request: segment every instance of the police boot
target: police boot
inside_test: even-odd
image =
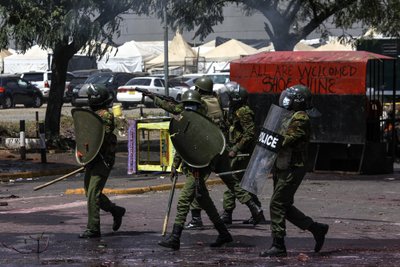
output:
[[[325,237],[329,229],[329,225],[315,222],[313,222],[308,229],[313,235],[316,243],[315,244],[314,250],[315,252],[319,252],[321,249],[324,243],[325,239]]]
[[[245,203],[248,207],[252,215],[253,222],[252,220],[253,225],[260,223],[260,221],[264,218],[265,221],[265,218],[262,211],[261,207],[257,206],[255,202],[251,199]]]
[[[225,224],[222,221],[214,225],[219,234],[215,242],[210,244],[210,247],[221,247],[223,244],[228,243],[233,241],[232,237],[227,228]]]
[[[286,257],[287,255],[286,247],[285,246],[284,242],[284,238],[280,238],[274,237],[273,240],[273,242],[271,246],[268,250],[261,252],[260,252],[259,256],[262,257]]]
[[[158,241],[158,245],[175,250],[179,250],[180,246],[180,238],[183,228],[181,225],[175,224],[174,223],[173,228],[171,235],[166,239],[159,242]]]
[[[244,224],[254,224],[254,220],[252,216],[248,219],[241,222]],[[268,222],[265,217],[264,214],[262,214],[261,219],[258,224],[268,224]]]
[[[126,209],[122,207],[118,206],[114,206],[110,211],[113,217],[113,225],[112,227],[113,231],[117,231],[120,227],[122,223],[122,217],[125,215]]]
[[[222,221],[226,224],[232,224],[232,212],[234,211],[230,210],[224,210],[224,211],[220,217]]]
[[[197,229],[202,229],[203,227],[203,225],[201,215],[201,210],[199,209],[192,209],[191,212],[192,216],[192,220],[186,225],[185,229],[191,230],[190,229],[196,230]]]

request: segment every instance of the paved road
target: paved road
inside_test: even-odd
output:
[[[279,259],[267,259],[258,257],[258,253],[270,245],[269,225],[251,226],[241,224],[241,220],[248,218],[249,213],[245,206],[238,204],[234,214],[234,224],[229,228],[235,241],[227,247],[215,249],[208,248],[208,244],[216,238],[216,233],[208,219],[203,216],[207,229],[200,231],[184,231],[182,238],[182,250],[174,252],[158,246],[157,242],[162,238],[160,233],[164,216],[164,212],[168,198],[168,191],[163,191],[132,195],[110,195],[115,202],[127,208],[127,212],[121,230],[115,234],[111,232],[112,218],[108,215],[102,212],[102,238],[97,240],[81,240],[76,237],[84,230],[86,219],[86,205],[84,195],[65,194],[65,189],[82,188],[82,176],[78,175],[58,184],[39,191],[32,191],[32,188],[51,178],[40,178],[28,181],[0,184],[0,194],[9,205],[0,207],[0,266],[37,266],[42,265],[67,266],[277,266],[398,266],[400,259],[400,199],[398,193],[400,189],[400,172],[388,175],[365,176],[330,174],[307,174],[306,179],[300,188],[295,201],[298,207],[317,220],[329,224],[330,228],[326,244],[320,254],[312,253],[314,243],[311,235],[288,224],[287,246],[289,254],[287,258]],[[162,174],[144,174],[136,176],[131,176],[121,174],[112,176],[107,183],[107,188],[123,188],[168,183]],[[211,195],[220,211],[224,185],[210,186]],[[260,197],[265,209],[268,205],[271,194],[271,181],[269,181]],[[46,239],[50,240],[44,252],[37,254],[37,243],[40,251],[45,249]],[[122,157],[117,159],[121,165],[127,159]],[[176,211],[173,207],[171,216],[173,219]],[[44,240],[37,241],[42,234]],[[172,206],[176,207],[176,197]]]

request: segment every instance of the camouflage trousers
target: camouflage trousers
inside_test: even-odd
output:
[[[94,232],[100,232],[100,209],[101,209],[109,213],[115,205],[115,204],[110,201],[107,196],[102,193],[111,170],[103,161],[100,160],[93,163],[88,164],[86,167],[84,179],[84,186],[85,192],[87,199],[88,219],[87,226],[87,230]]]
[[[286,234],[286,220],[303,230],[307,230],[313,222],[311,218],[307,216],[299,210],[293,205],[294,201],[294,196],[303,179],[306,172],[305,167],[301,168],[293,168],[286,170],[275,170],[273,175],[274,187],[273,194],[270,201],[271,233],[273,237],[283,238]]]
[[[239,174],[228,175],[224,175],[220,177],[229,190],[224,191],[223,202],[223,206],[224,210],[231,210],[235,209],[236,205],[236,198],[243,205],[251,199],[255,201],[258,206],[262,206],[256,195],[250,193],[242,188],[241,189],[240,183],[244,173],[237,173]],[[227,157],[225,153],[225,158],[218,161],[218,171],[222,172],[236,170],[241,170],[246,168],[248,163],[248,159],[244,160],[242,158],[238,160],[236,159],[233,160]],[[201,209],[200,206],[196,200],[194,200],[191,205],[191,209]]]
[[[191,204],[195,198],[201,209],[205,210],[210,220],[215,224],[221,222],[218,212],[209,194],[208,190],[206,186],[205,181],[209,176],[211,171],[208,167],[204,168],[194,168],[184,165],[182,168],[183,173],[185,174],[186,178],[185,184],[181,190],[177,206],[177,212],[175,220],[175,224],[180,225],[183,227],[186,221],[187,214],[189,213]]]

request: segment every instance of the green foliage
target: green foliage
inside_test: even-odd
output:
[[[87,50],[89,55],[103,55],[105,48],[99,49],[96,42],[112,43],[113,36],[119,34],[119,28],[121,20],[120,14],[134,7],[138,7],[137,1],[140,3],[139,7],[147,1],[122,0],[116,1],[102,1],[88,0],[74,1],[59,0],[55,1],[49,0],[28,0],[10,1],[0,1],[0,15],[2,18],[0,25],[0,46],[3,48],[7,47],[9,40],[13,40],[16,44],[18,48],[24,51],[36,43],[45,48],[55,49],[58,44],[71,44],[75,53],[86,44],[95,48]]]
[[[50,48],[53,52],[51,69],[53,74],[49,98],[53,100],[47,106],[45,123],[46,127],[46,135],[52,140],[57,140],[60,133],[60,120],[62,104],[62,98],[65,86],[66,74],[69,60],[83,47],[88,47],[85,51],[87,55],[101,57],[105,54],[115,35],[119,36],[121,19],[120,14],[131,9],[139,13],[148,12],[150,0],[73,0],[69,1],[65,0],[2,0],[0,4],[0,48],[7,48],[12,40],[15,44],[17,49],[25,51],[35,43],[44,48]]]
[[[342,0],[338,1],[310,0],[305,1],[295,0],[290,1],[282,0],[221,0],[217,1],[207,0],[186,1],[182,0],[172,0],[168,4],[169,23],[174,29],[189,30],[195,30],[194,38],[198,37],[202,40],[213,31],[213,27],[223,22],[224,18],[222,7],[229,4],[235,4],[241,7],[244,14],[251,15],[255,12],[261,13],[266,19],[265,23],[266,37],[269,37],[274,44],[276,50],[292,50],[295,44],[308,36],[311,32],[316,31],[323,36],[329,35],[329,31],[324,24],[329,20],[333,21],[337,28],[343,29],[344,34],[357,23],[362,24],[366,27],[372,27],[389,36],[400,36],[400,22],[399,18],[400,10],[400,1],[396,0]],[[155,0],[162,8],[162,0]],[[156,14],[162,19],[162,11]]]

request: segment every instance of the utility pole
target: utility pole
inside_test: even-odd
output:
[[[167,8],[168,0],[165,0],[164,13],[164,71],[165,91],[165,95],[168,96],[169,96],[169,83],[168,85],[169,75],[168,56],[168,29],[167,12]]]

